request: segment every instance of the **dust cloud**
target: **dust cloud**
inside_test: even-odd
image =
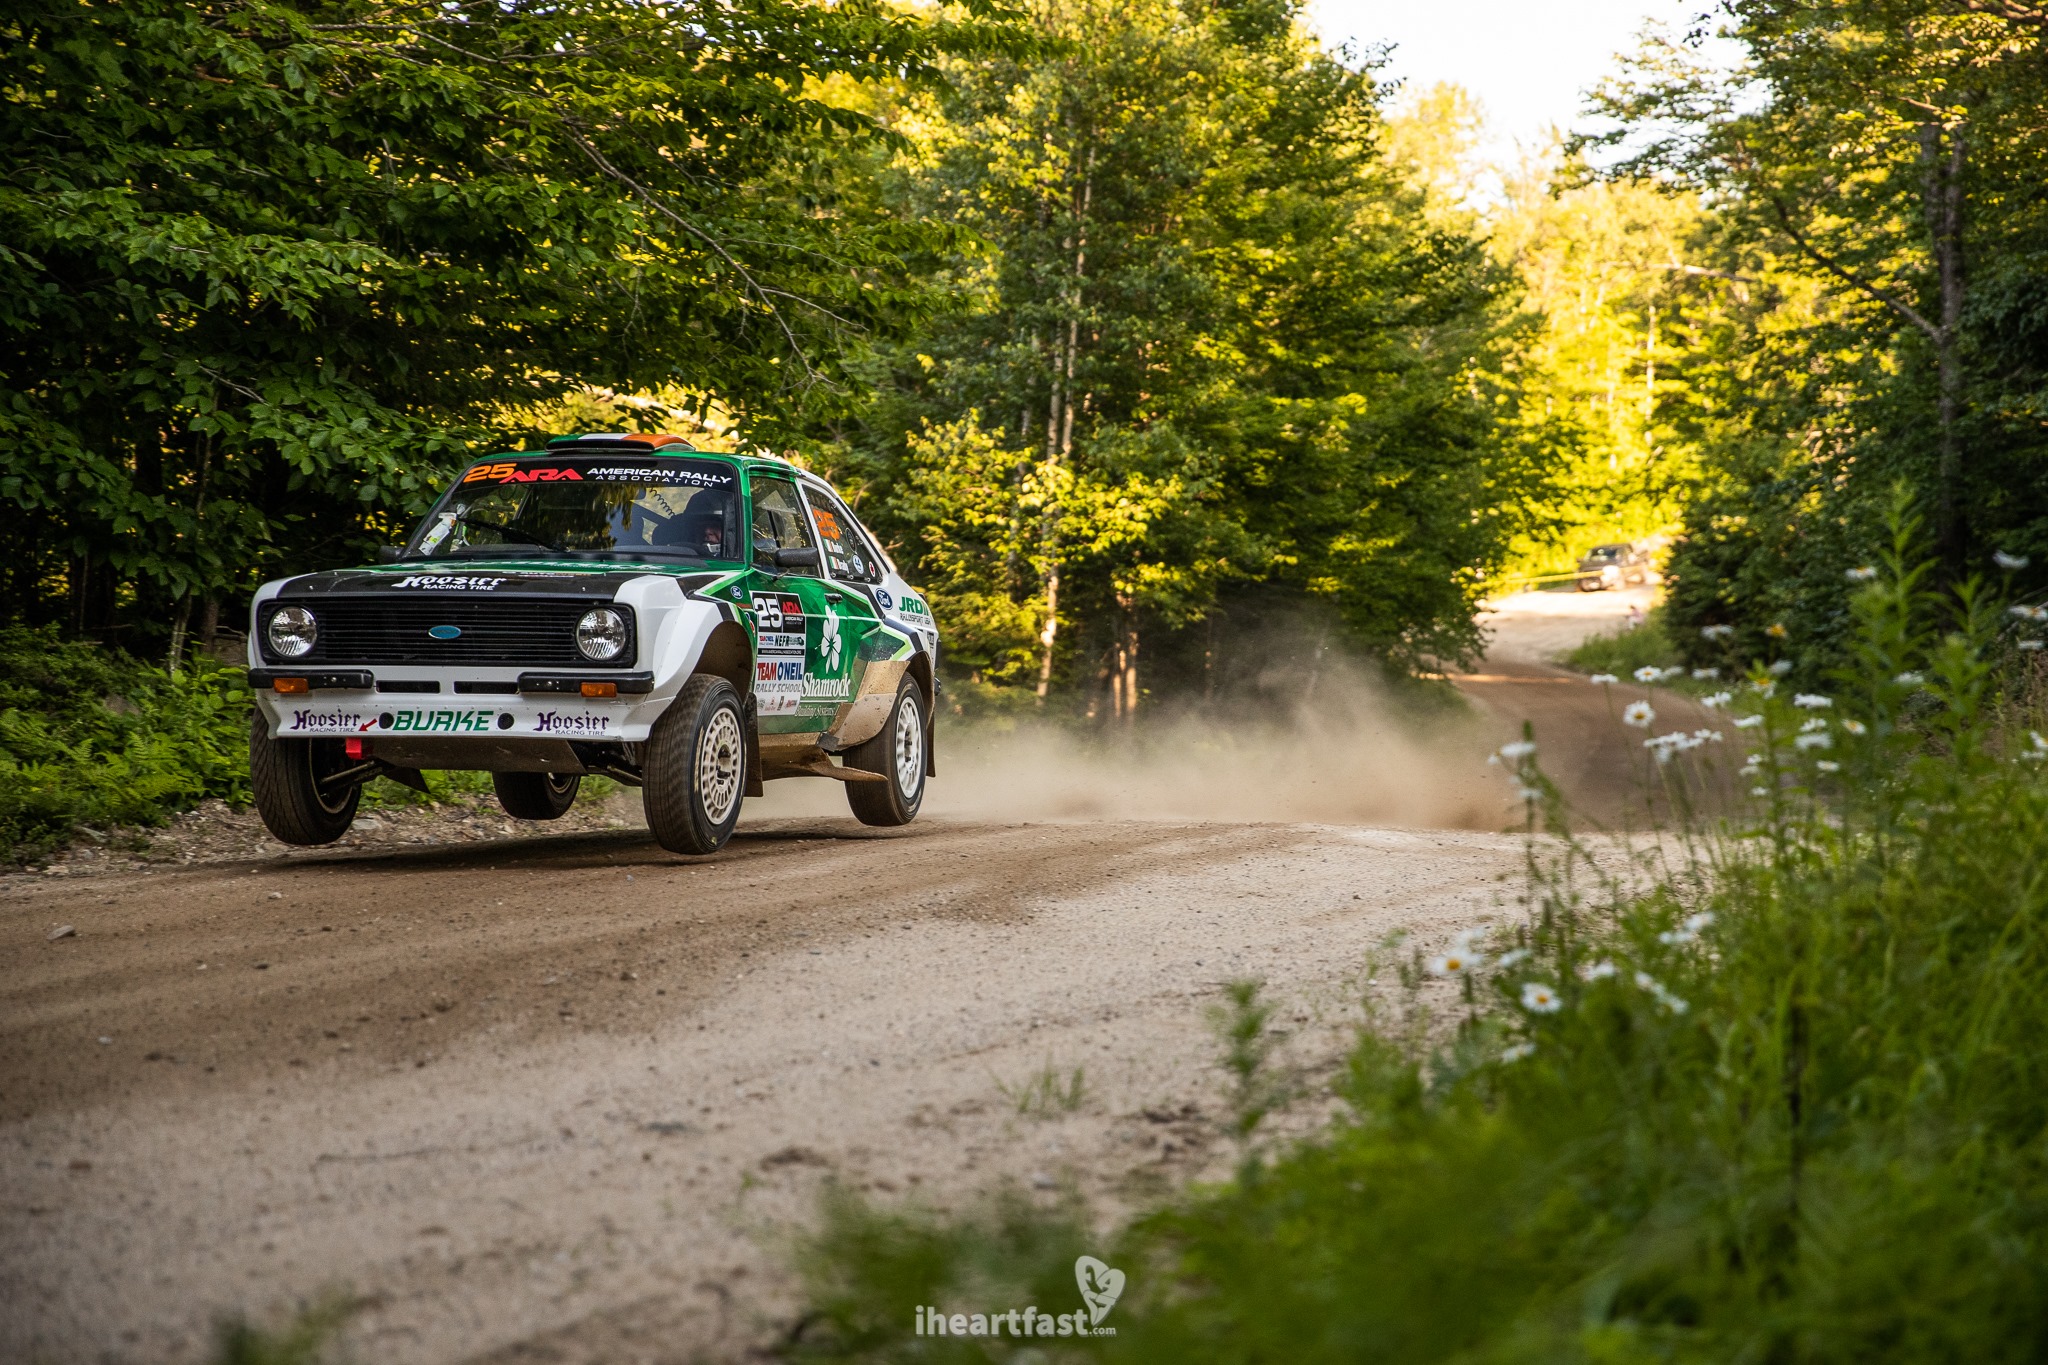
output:
[[[1128,734],[1071,728],[1048,722],[1001,726],[940,718],[937,776],[931,780],[923,812],[930,816],[988,821],[1168,819],[1343,824],[1498,831],[1509,821],[1503,780],[1484,764],[1490,733],[1482,718],[1451,703],[1432,709],[1397,702],[1367,677],[1333,678],[1325,673],[1313,706],[1246,703],[1216,711],[1153,717]],[[847,806],[836,782],[777,781],[745,807],[750,818],[844,816]]]

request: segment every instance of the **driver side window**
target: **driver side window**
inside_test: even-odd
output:
[[[755,561],[772,564],[774,550],[809,548],[814,544],[795,484],[791,480],[757,476],[752,481],[752,534]],[[789,571],[811,574],[813,570],[795,569]]]

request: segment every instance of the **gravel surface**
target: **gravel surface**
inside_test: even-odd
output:
[[[1613,725],[1599,690],[1497,647],[1489,672],[1462,682],[1478,718],[1418,735],[1392,723],[1361,688],[1280,738],[1188,730],[1176,744],[1104,754],[1022,737],[945,751],[928,818],[900,832],[855,825],[831,783],[778,783],[717,858],[678,860],[648,841],[630,792],[584,807],[547,834],[473,806],[382,814],[336,849],[284,852],[245,815],[206,811],[139,848],[118,832],[40,873],[0,878],[0,1359],[183,1362],[204,1359],[223,1314],[276,1324],[326,1294],[357,1299],[346,1333],[354,1358],[385,1362],[741,1360],[785,1329],[794,1300],[784,1252],[828,1178],[888,1198],[950,1206],[1010,1180],[1048,1200],[1078,1186],[1107,1217],[1231,1160],[1208,1014],[1227,980],[1260,977],[1278,1006],[1285,1064],[1315,1077],[1343,1054],[1391,934],[1427,950],[1473,924],[1512,922],[1522,854],[1480,756],[1529,717],[1546,744],[1603,743]],[[1086,1080],[1072,1112],[1021,1114],[1015,1097],[1048,1067]],[[1611,756],[1571,779],[1599,792],[1619,781]],[[1306,1132],[1329,1112],[1311,1099],[1279,1121]]]

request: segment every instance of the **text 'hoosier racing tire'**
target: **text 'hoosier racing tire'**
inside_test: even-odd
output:
[[[259,816],[272,834],[287,845],[314,846],[332,843],[350,829],[360,797],[360,784],[352,781],[323,791],[319,780],[351,766],[340,739],[273,739],[260,712],[253,718],[250,739],[251,786]]]
[[[717,852],[728,840],[738,820],[746,778],[746,735],[740,700],[731,683],[720,677],[701,673],[692,677],[650,731],[643,766],[643,802],[649,827],[659,845],[674,853],[700,855]]]
[[[497,801],[508,816],[526,820],[552,820],[564,815],[573,805],[580,787],[581,774],[567,774],[514,772],[493,772],[492,779]]]
[[[927,735],[922,694],[914,680],[906,676],[901,683],[889,718],[877,735],[847,751],[844,759],[848,767],[883,775],[885,782],[848,782],[846,792],[853,815],[864,824],[885,827],[907,825],[917,816],[925,789]]]

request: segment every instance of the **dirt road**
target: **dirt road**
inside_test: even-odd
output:
[[[1107,1208],[1229,1160],[1205,1011],[1228,979],[1269,981],[1294,1065],[1323,1068],[1342,1051],[1375,951],[1396,930],[1433,945],[1462,927],[1510,919],[1520,841],[1481,829],[1371,828],[1357,813],[1415,811],[1453,825],[1500,821],[1477,757],[1532,704],[1595,735],[1606,709],[1586,684],[1487,682],[1547,674],[1505,649],[1468,688],[1489,708],[1483,725],[1409,747],[1402,782],[1330,764],[1259,824],[1258,778],[1192,780],[1173,770],[1075,777],[1055,754],[1032,779],[933,800],[940,814],[898,833],[864,831],[810,790],[752,811],[726,853],[694,864],[662,854],[639,829],[231,860],[147,873],[14,881],[0,899],[0,1359],[182,1362],[205,1358],[213,1321],[236,1312],[274,1323],[322,1295],[348,1293],[363,1305],[346,1330],[358,1358],[383,1362],[733,1359],[775,1335],[792,1299],[779,1250],[828,1177],[883,1196],[952,1204],[1009,1177],[1043,1193],[1074,1183]],[[1073,1108],[1018,1102],[1046,1069],[1084,1083]],[[1126,809],[1047,815],[1106,782]],[[1174,804],[1240,815],[1174,815]]]

